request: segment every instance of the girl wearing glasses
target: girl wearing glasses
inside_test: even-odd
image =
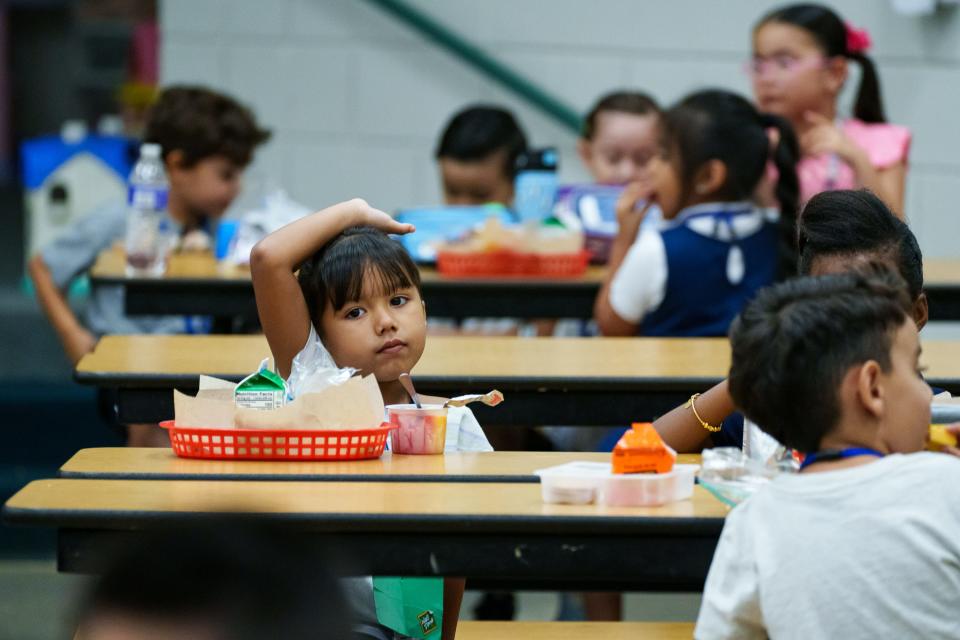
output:
[[[748,66],[758,107],[761,111],[779,115],[790,122],[798,135],[802,156],[797,168],[803,203],[820,191],[865,187],[876,193],[903,219],[904,186],[911,135],[906,128],[886,123],[875,66],[866,53],[871,45],[867,31],[854,29],[829,8],[814,4],[795,4],[775,10],[761,19],[753,31],[753,57]],[[851,60],[861,69],[852,118],[843,119],[838,112],[838,97],[848,77]]]

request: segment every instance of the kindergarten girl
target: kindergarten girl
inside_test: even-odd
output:
[[[619,232],[612,249],[608,274],[595,303],[595,317],[604,335],[693,336],[724,336],[731,321],[756,290],[795,271],[796,141],[788,124],[779,117],[759,113],[745,99],[727,91],[711,90],[692,94],[664,114],[660,153],[648,163],[642,179],[629,186],[618,204]],[[777,189],[780,211],[759,208],[749,200],[760,181],[771,153],[779,174]],[[638,229],[651,202],[661,207],[663,220],[654,228]],[[772,146],[767,129],[777,130],[776,144]],[[638,211],[634,209],[641,198],[648,203]]]
[[[658,150],[658,125],[660,110],[653,98],[643,93],[628,91],[618,91],[603,95],[585,116],[581,137],[578,141],[577,151],[584,165],[598,184],[625,185],[638,179],[645,165]]]
[[[385,234],[405,234],[414,231],[413,225],[399,223],[359,198],[329,207],[283,227],[257,244],[251,256],[251,268],[259,316],[279,372],[286,378],[299,367],[308,368],[328,352],[338,367],[351,367],[375,376],[386,404],[402,404],[410,401],[399,382],[399,374],[411,371],[423,353],[426,339],[426,311],[421,295],[419,271],[403,248]],[[493,450],[469,408],[451,408],[448,415],[446,450],[488,451]],[[365,628],[378,638],[371,585],[366,578],[355,581],[345,581]],[[453,638],[463,589],[462,579],[445,579],[444,590],[443,638]],[[423,398],[433,403],[440,399]]]
[[[871,41],[866,31],[854,29],[829,8],[815,4],[796,4],[777,9],[762,18],[753,30],[753,57],[748,68],[758,109],[787,118],[798,135],[802,156],[797,168],[801,189],[801,203],[823,190],[868,188],[884,200],[899,217],[903,218],[905,178],[911,135],[906,128],[886,123],[877,74],[873,63],[867,55]],[[852,118],[843,119],[838,112],[838,97],[847,79],[850,61],[859,65],[861,76]]]

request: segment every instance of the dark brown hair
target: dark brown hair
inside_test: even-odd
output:
[[[410,256],[400,244],[381,231],[371,227],[351,227],[342,232],[313,255],[299,269],[298,280],[315,328],[320,331],[320,320],[328,304],[337,312],[351,301],[358,300],[362,294],[364,279],[370,277],[376,278],[381,291],[390,292],[406,288],[414,288],[420,291],[420,273]]]
[[[779,277],[788,277],[796,273],[797,258],[796,239],[796,220],[799,196],[799,186],[796,168],[799,156],[799,148],[795,134],[787,121],[775,115],[758,112],[752,104],[737,94],[721,89],[710,89],[696,92],[684,98],[663,115],[662,148],[667,157],[679,170],[684,198],[689,198],[697,171],[707,162],[716,159],[727,167],[727,180],[717,195],[724,200],[750,200],[763,175],[769,159],[773,161],[779,174],[776,186],[776,196],[780,206],[779,233]],[[767,131],[772,128],[779,132],[778,144],[772,149]]]
[[[584,139],[591,140],[596,133],[598,115],[605,112],[619,112],[637,115],[659,115],[661,111],[655,100],[645,93],[628,91],[617,91],[606,95],[600,98],[586,115],[583,122],[581,135]]]
[[[161,144],[164,159],[170,152],[179,151],[183,154],[185,166],[190,167],[202,160],[214,156],[223,156],[239,167],[245,167],[251,162],[255,148],[270,138],[270,132],[260,127],[251,111],[228,96],[201,87],[185,86],[171,86],[164,90],[150,112],[143,141]]]
[[[884,266],[874,263],[864,269],[842,274],[794,279],[762,290],[733,323],[730,330],[732,361],[729,377],[729,388],[735,404],[748,418],[784,445],[802,452],[816,452],[823,437],[835,428],[840,417],[838,390],[844,375],[852,367],[870,360],[876,361],[885,372],[891,368],[890,352],[895,332],[911,318],[912,307],[904,281]]]

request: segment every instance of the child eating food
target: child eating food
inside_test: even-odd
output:
[[[795,280],[764,290],[746,308],[731,328],[732,360],[729,389],[739,410],[782,444],[807,454],[799,474],[783,474],[733,510],[728,517],[708,575],[695,634],[696,638],[957,637],[960,629],[956,614],[956,595],[960,590],[960,507],[954,492],[960,481],[960,460],[953,456],[920,451],[926,443],[930,418],[931,391],[923,380],[919,360],[921,350],[911,301],[902,279],[878,266],[861,272]]]

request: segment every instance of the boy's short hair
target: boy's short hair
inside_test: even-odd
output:
[[[633,91],[618,91],[604,95],[597,101],[584,118],[581,135],[584,139],[591,140],[596,133],[597,117],[604,112],[621,112],[640,116],[651,115],[658,115],[662,112],[655,99],[645,93]]]
[[[799,273],[809,273],[813,262],[817,257],[828,255],[844,256],[853,254],[870,253],[896,264],[902,278],[906,281],[911,298],[916,300],[923,291],[923,259],[916,237],[907,225],[894,214],[876,195],[865,189],[857,190],[840,190],[823,192],[812,197],[804,208],[798,221]]]
[[[253,112],[228,96],[201,87],[189,86],[170,86],[163,91],[149,113],[144,141],[161,144],[164,159],[171,151],[180,151],[183,155],[185,166],[190,167],[200,161],[213,156],[223,156],[239,167],[246,167],[252,159],[255,148],[270,138],[270,131],[259,127]]]
[[[172,625],[204,623],[216,632],[215,637],[233,640],[252,640],[270,637],[303,640],[321,637],[339,640],[353,637],[349,632],[354,616],[333,573],[346,568],[341,557],[334,557],[333,550],[311,545],[306,538],[266,527],[241,517],[214,516],[185,526],[162,524],[127,544],[119,544],[103,558],[104,572],[80,603],[77,620],[82,628],[95,622],[100,615],[121,615],[145,625],[161,621]]]
[[[729,378],[730,391],[736,405],[752,421],[783,444],[803,452],[816,452],[823,437],[835,427],[840,416],[838,387],[849,368],[872,359],[886,372],[891,366],[890,352],[895,331],[911,317],[911,304],[903,279],[876,263],[859,271],[819,277],[798,278],[764,289],[745,308],[731,326],[732,363]]]
[[[512,113],[505,109],[493,106],[479,105],[464,109],[453,116],[444,129],[434,155],[438,160],[446,158],[466,162],[482,160],[501,150],[505,152],[504,175],[512,179],[516,173],[516,160],[527,148],[526,137]]]

